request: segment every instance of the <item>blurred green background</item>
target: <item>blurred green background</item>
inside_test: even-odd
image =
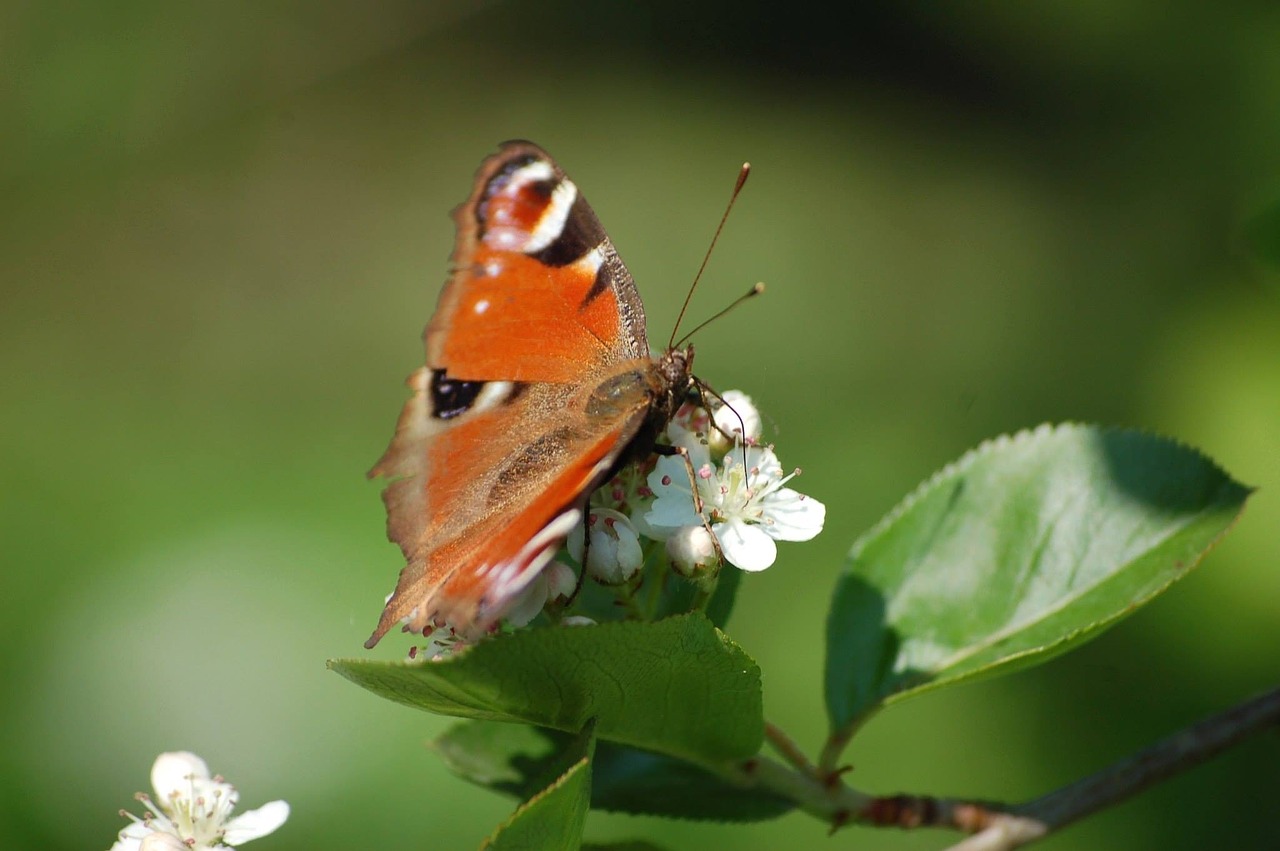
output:
[[[0,11],[0,434],[4,749],[0,750],[0,844],[13,849],[107,849],[159,750],[192,748],[240,787],[244,807],[285,797],[295,814],[263,849],[473,848],[514,805],[450,778],[423,743],[450,723],[375,699],[324,670],[324,659],[361,650],[400,564],[367,470],[389,438],[454,239],[447,212],[466,196],[474,168],[502,139],[527,136],[548,148],[584,188],[640,285],[655,340],[664,340],[744,158],[756,167],[694,303],[697,319],[764,279],[770,294],[699,334],[698,374],[719,388],[745,388],[773,418],[781,460],[806,470],[799,486],[830,506],[826,533],[745,582],[730,630],[764,668],[768,715],[814,751],[824,736],[821,639],[827,594],[850,542],[928,473],[988,436],[1065,418],[1146,427],[1200,446],[1258,492],[1236,530],[1187,581],[1087,648],[1035,670],[922,698],[876,718],[851,748],[852,781],[864,789],[1023,799],[1063,783],[1274,683],[1280,667],[1280,318],[1273,275],[1252,260],[1241,235],[1249,218],[1280,196],[1280,10],[1265,2],[876,3],[844,9],[852,24],[802,4],[506,2],[65,3],[11,2]],[[1267,736],[1041,844],[1046,849],[1277,847],[1273,802],[1279,744]],[[672,848],[943,848],[954,835],[854,829],[836,835],[801,814],[758,826],[702,825],[592,814],[589,838],[649,837]]]

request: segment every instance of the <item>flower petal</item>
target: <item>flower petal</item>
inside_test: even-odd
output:
[[[777,549],[775,541],[759,527],[735,518],[713,527],[726,561],[745,571],[754,572],[763,570],[772,565],[776,559]]]
[[[712,452],[706,436],[698,432],[677,430],[671,437],[671,446],[678,448],[682,448],[687,451],[690,464],[696,469],[712,461]],[[684,469],[684,461],[678,454],[669,456],[661,456],[676,461]]]
[[[729,435],[740,434],[748,442],[758,440],[762,431],[761,415],[749,396],[739,390],[728,390],[721,396],[725,404],[717,408],[714,415],[714,421],[719,430]]]
[[[223,841],[228,845],[234,846],[270,834],[284,824],[290,813],[289,805],[283,799],[268,803],[256,809],[247,811],[229,821],[226,826],[226,831]]]
[[[763,508],[766,519],[763,529],[773,540],[808,541],[821,532],[825,521],[825,505],[817,500],[788,488],[782,488],[763,499]]]
[[[187,751],[162,753],[158,756],[151,770],[151,781],[159,804],[166,807],[174,793],[185,796],[190,794],[192,787],[192,780],[208,780],[211,776],[207,765],[199,756]]]
[[[131,823],[119,832],[117,840],[109,851],[138,851],[142,840],[156,831],[140,820]]]
[[[648,477],[648,483],[656,498],[644,516],[645,521],[659,539],[663,540],[677,528],[701,523],[701,519],[694,509],[694,504],[688,472],[683,459],[677,456],[664,456],[659,458],[655,467]]]

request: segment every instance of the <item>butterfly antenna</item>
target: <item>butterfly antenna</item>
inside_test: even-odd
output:
[[[744,162],[737,178],[732,194],[696,275],[689,289],[672,331],[668,345],[668,349],[675,345],[676,334],[690,303],[692,295],[702,275],[731,210],[749,175],[751,166],[749,162]]]
[[[727,306],[700,323],[672,345],[676,347],[681,347],[696,333],[711,323],[717,320],[749,299],[764,293],[766,285],[762,282],[757,282],[752,288],[732,302]]]

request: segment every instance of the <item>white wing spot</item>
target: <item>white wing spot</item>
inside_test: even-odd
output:
[[[489,300],[485,299],[481,299],[474,303],[473,309],[476,315],[480,315],[484,314],[490,306]]]
[[[581,275],[591,278],[594,278],[603,264],[604,260],[604,252],[601,246],[596,246],[572,264],[572,268]]]
[[[512,184],[518,185],[527,182],[533,182],[550,180],[555,176],[551,164],[544,160],[535,160],[512,173],[510,180]]]
[[[473,412],[480,412],[492,409],[505,402],[514,387],[514,383],[510,381],[490,381],[485,384],[476,397],[470,409]]]
[[[571,509],[556,516],[531,539],[527,542],[515,556],[502,564],[495,566],[489,578],[490,595],[496,607],[504,612],[514,596],[527,586],[553,558],[560,543],[581,520],[583,514],[577,509]]]
[[[547,248],[560,236],[577,196],[576,186],[569,179],[564,179],[555,187],[546,209],[525,244],[521,249],[525,254],[535,254]]]

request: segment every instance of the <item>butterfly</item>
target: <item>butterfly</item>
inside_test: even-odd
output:
[[[415,633],[446,622],[458,630],[487,628],[497,621],[547,564],[583,517],[589,494],[626,462],[645,456],[692,388],[692,347],[672,346],[656,358],[650,354],[643,306],[635,284],[589,204],[548,153],[528,141],[510,141],[482,163],[469,198],[453,214],[457,230],[450,277],[424,333],[427,362],[407,379],[413,394],[404,406],[388,449],[368,474],[392,479],[383,492],[389,538],[399,545],[407,562],[366,646],[371,648],[399,621]]]

